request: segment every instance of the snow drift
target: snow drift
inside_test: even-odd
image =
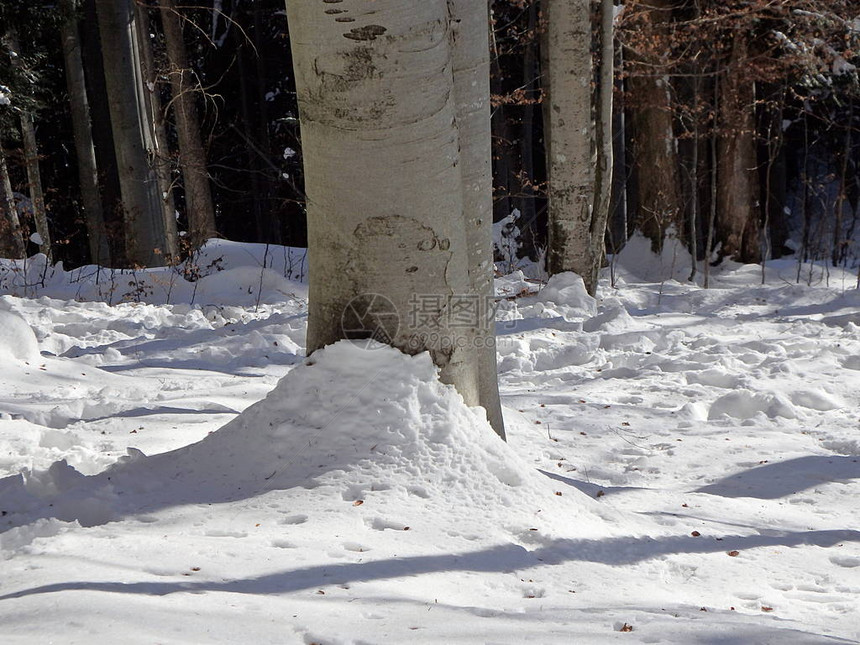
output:
[[[352,513],[359,507],[370,528],[401,530],[443,520],[465,535],[501,529],[520,541],[530,541],[537,529],[546,537],[556,521],[568,526],[572,516],[578,517],[580,537],[606,534],[607,523],[597,502],[574,490],[563,495],[494,434],[479,408],[468,408],[453,387],[441,384],[428,354],[410,357],[382,344],[367,348],[344,341],[318,352],[287,375],[267,397],[197,444],[149,458],[133,448],[120,463],[97,475],[86,477],[62,461],[41,472],[29,472],[0,481],[0,501],[4,509],[16,509],[3,519],[16,527],[48,516],[89,526],[178,505],[242,501],[276,491],[286,491],[291,504],[313,489],[313,504]],[[388,508],[397,508],[396,519],[386,515]]]

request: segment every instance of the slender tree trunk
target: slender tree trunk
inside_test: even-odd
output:
[[[191,243],[196,249],[207,240],[217,235],[205,153],[201,138],[199,118],[195,102],[198,85],[193,78],[184,42],[182,20],[173,0],[159,0],[168,56],[170,63],[169,73],[173,97],[172,102],[176,123],[180,155],[180,165],[183,175]]]
[[[671,89],[668,78],[661,75],[660,68],[662,61],[659,56],[642,60],[643,52],[638,57],[631,53],[629,59],[632,71],[628,79],[633,136],[633,162],[636,170],[637,206],[636,225],[643,234],[651,240],[652,248],[656,253],[661,250],[666,233],[673,226],[680,235],[683,230],[683,204],[677,147],[674,131]],[[635,6],[633,10],[648,12],[656,34],[664,32],[670,20],[676,0],[650,0],[645,4]]]
[[[492,247],[492,193],[489,64],[489,5],[475,0],[454,0],[448,5],[452,8],[455,115],[459,139],[462,201],[465,221],[469,293],[475,296],[477,305],[473,345],[477,354],[478,376],[478,403],[486,409],[488,420],[501,439],[506,437],[498,387],[496,346],[483,341],[494,338],[495,329],[494,269]]]
[[[65,66],[65,71],[77,161],[79,181],[88,237],[89,249],[91,262],[104,266],[109,266],[111,262],[98,179],[98,175],[85,80],[78,27],[77,0],[61,0],[60,5],[65,17],[61,27],[61,35]]]
[[[615,75],[614,18],[614,0],[601,0],[600,11],[600,58],[597,108],[595,113],[598,161],[596,168],[595,183],[595,207],[592,219],[588,249],[591,261],[591,274],[585,283],[593,285],[592,294],[596,292],[599,272],[605,256],[605,244],[607,225],[609,221],[612,203],[614,162],[613,149],[614,124],[613,117],[613,102]]]
[[[101,36],[106,85],[110,100],[110,110],[123,204],[127,255],[131,263],[142,266],[163,266],[169,251],[165,231],[165,224],[155,172],[147,156],[144,125],[146,120],[141,79],[141,70],[133,44],[134,21],[131,0],[97,0],[98,23]]]
[[[783,236],[775,236],[774,231],[778,231],[784,226],[785,214],[784,162],[783,129],[784,107],[786,91],[784,85],[779,91],[779,98],[775,105],[770,102],[765,109],[766,130],[765,135],[767,158],[764,173],[765,182],[762,233],[763,240],[762,267],[762,285],[766,280],[766,265],[768,260],[778,256],[774,251],[774,237],[779,248],[785,243]]]
[[[26,257],[26,248],[23,237],[6,160],[5,152],[0,144],[0,206],[3,212],[3,218],[0,222],[0,250],[6,258],[20,259]]]
[[[52,262],[52,246],[39,164],[39,155],[34,125],[31,113],[26,110],[21,110],[19,115],[27,177],[36,230],[40,238],[39,245],[40,251]],[[9,29],[5,35],[10,47],[15,54],[12,58],[12,65],[18,68],[21,64],[20,47],[17,34],[13,29]]]
[[[844,148],[841,153],[840,157],[839,191],[835,204],[832,257],[832,263],[835,268],[846,259],[847,246],[850,240],[845,234],[844,227],[844,210],[847,194],[848,170],[852,146],[852,131],[850,125],[850,120],[853,113],[854,100],[852,95],[849,101],[849,127],[845,128]]]
[[[140,54],[141,73],[143,78],[142,92],[144,109],[146,120],[142,126],[148,155],[156,175],[165,234],[165,252],[168,257],[179,258],[178,234],[176,218],[176,208],[173,188],[172,165],[165,120],[165,111],[162,105],[158,74],[155,63],[150,34],[149,7],[134,0],[135,28],[132,35],[134,50]]]
[[[718,74],[714,74],[713,101],[713,125],[710,140],[710,195],[707,234],[704,255],[704,268],[703,287],[707,290],[710,286],[710,279],[711,257],[713,250],[716,223],[719,180],[719,160],[717,148],[717,133],[721,125],[719,117],[722,99],[720,78]]]
[[[535,104],[529,101],[522,107],[523,113],[521,143],[520,149],[521,165],[520,194],[517,200],[522,222],[534,222],[536,215],[534,188],[535,179],[534,154],[534,136]],[[528,91],[537,87],[538,64],[537,57],[537,43],[530,40],[525,43],[526,49],[523,62],[523,79],[522,87]],[[533,2],[528,8],[528,16],[527,29],[532,35],[537,27],[537,2]],[[531,100],[531,92],[527,97]]]
[[[572,270],[582,277],[590,294],[596,290],[595,259],[592,254],[591,230],[595,199],[595,160],[594,122],[592,116],[592,34],[590,4],[588,0],[552,0],[548,4],[548,47],[549,81],[550,153],[548,161],[549,231],[548,269],[550,275]]]
[[[39,166],[38,150],[32,118],[28,112],[22,112],[20,117],[25,160],[30,195],[36,229],[40,238],[39,245],[40,252],[47,256],[48,260],[52,262],[51,240]]]
[[[469,303],[478,304],[479,295],[472,292],[468,265],[470,254],[463,203],[463,183],[456,118],[451,22],[447,0],[375,0],[371,12],[351,12],[352,5],[337,6],[339,13],[327,13],[318,2],[287,2],[287,8],[301,120],[307,193],[310,258],[308,353],[345,337],[376,337],[410,354],[429,351],[445,382],[454,384],[470,406],[480,403],[479,368],[474,345],[480,330],[471,316],[461,317]],[[467,27],[463,38],[484,38]],[[485,16],[485,4],[473,8]]]
[[[719,176],[718,194],[717,235],[722,244],[720,255],[740,262],[757,263],[761,260],[760,238],[761,218],[757,152],[755,140],[755,84],[743,76],[741,67],[747,59],[747,45],[745,37],[742,33],[734,40],[730,63],[721,80],[722,96],[720,103],[721,126],[718,138]]]

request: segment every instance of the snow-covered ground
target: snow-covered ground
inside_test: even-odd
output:
[[[306,324],[302,252],[220,242],[209,247],[192,268],[209,276],[189,284],[174,269],[113,275],[90,268],[67,273],[37,261],[0,272],[0,410],[0,643],[16,643],[603,643],[816,644],[860,642],[860,301],[855,275],[815,267],[796,285],[796,264],[773,262],[761,287],[761,267],[725,266],[714,273],[710,290],[660,276],[690,273],[674,253],[655,259],[635,240],[617,261],[615,289],[605,281],[595,302],[574,276],[558,276],[541,289],[518,273],[499,280],[499,370],[509,436],[507,445],[450,388],[438,384],[429,358],[340,342],[305,361],[302,346]]]

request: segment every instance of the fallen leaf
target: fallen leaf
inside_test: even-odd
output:
[[[739,555],[739,551],[735,550],[733,550],[726,553],[731,557],[735,557]]]
[[[365,502],[362,500],[356,500],[353,502],[353,506],[359,506],[363,504]]]
[[[695,531],[695,530],[690,534],[694,537],[700,537],[701,535],[699,531]]]
[[[628,624],[625,622],[619,631],[624,632],[630,632],[634,631],[634,630],[633,626]]]

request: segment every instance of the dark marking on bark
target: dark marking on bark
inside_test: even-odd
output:
[[[418,267],[416,266],[410,266],[410,267],[406,269],[406,273],[414,273],[418,271]]]
[[[387,28],[380,25],[366,25],[368,26],[353,29],[342,35],[346,38],[358,41],[372,41],[387,32]]]
[[[356,18],[348,17],[339,17],[334,19],[336,20],[334,21],[341,23],[345,23],[354,22]]]
[[[331,8],[333,9],[327,9],[326,8],[325,13],[329,15],[335,15],[345,13],[347,13],[347,10],[341,9]]]

